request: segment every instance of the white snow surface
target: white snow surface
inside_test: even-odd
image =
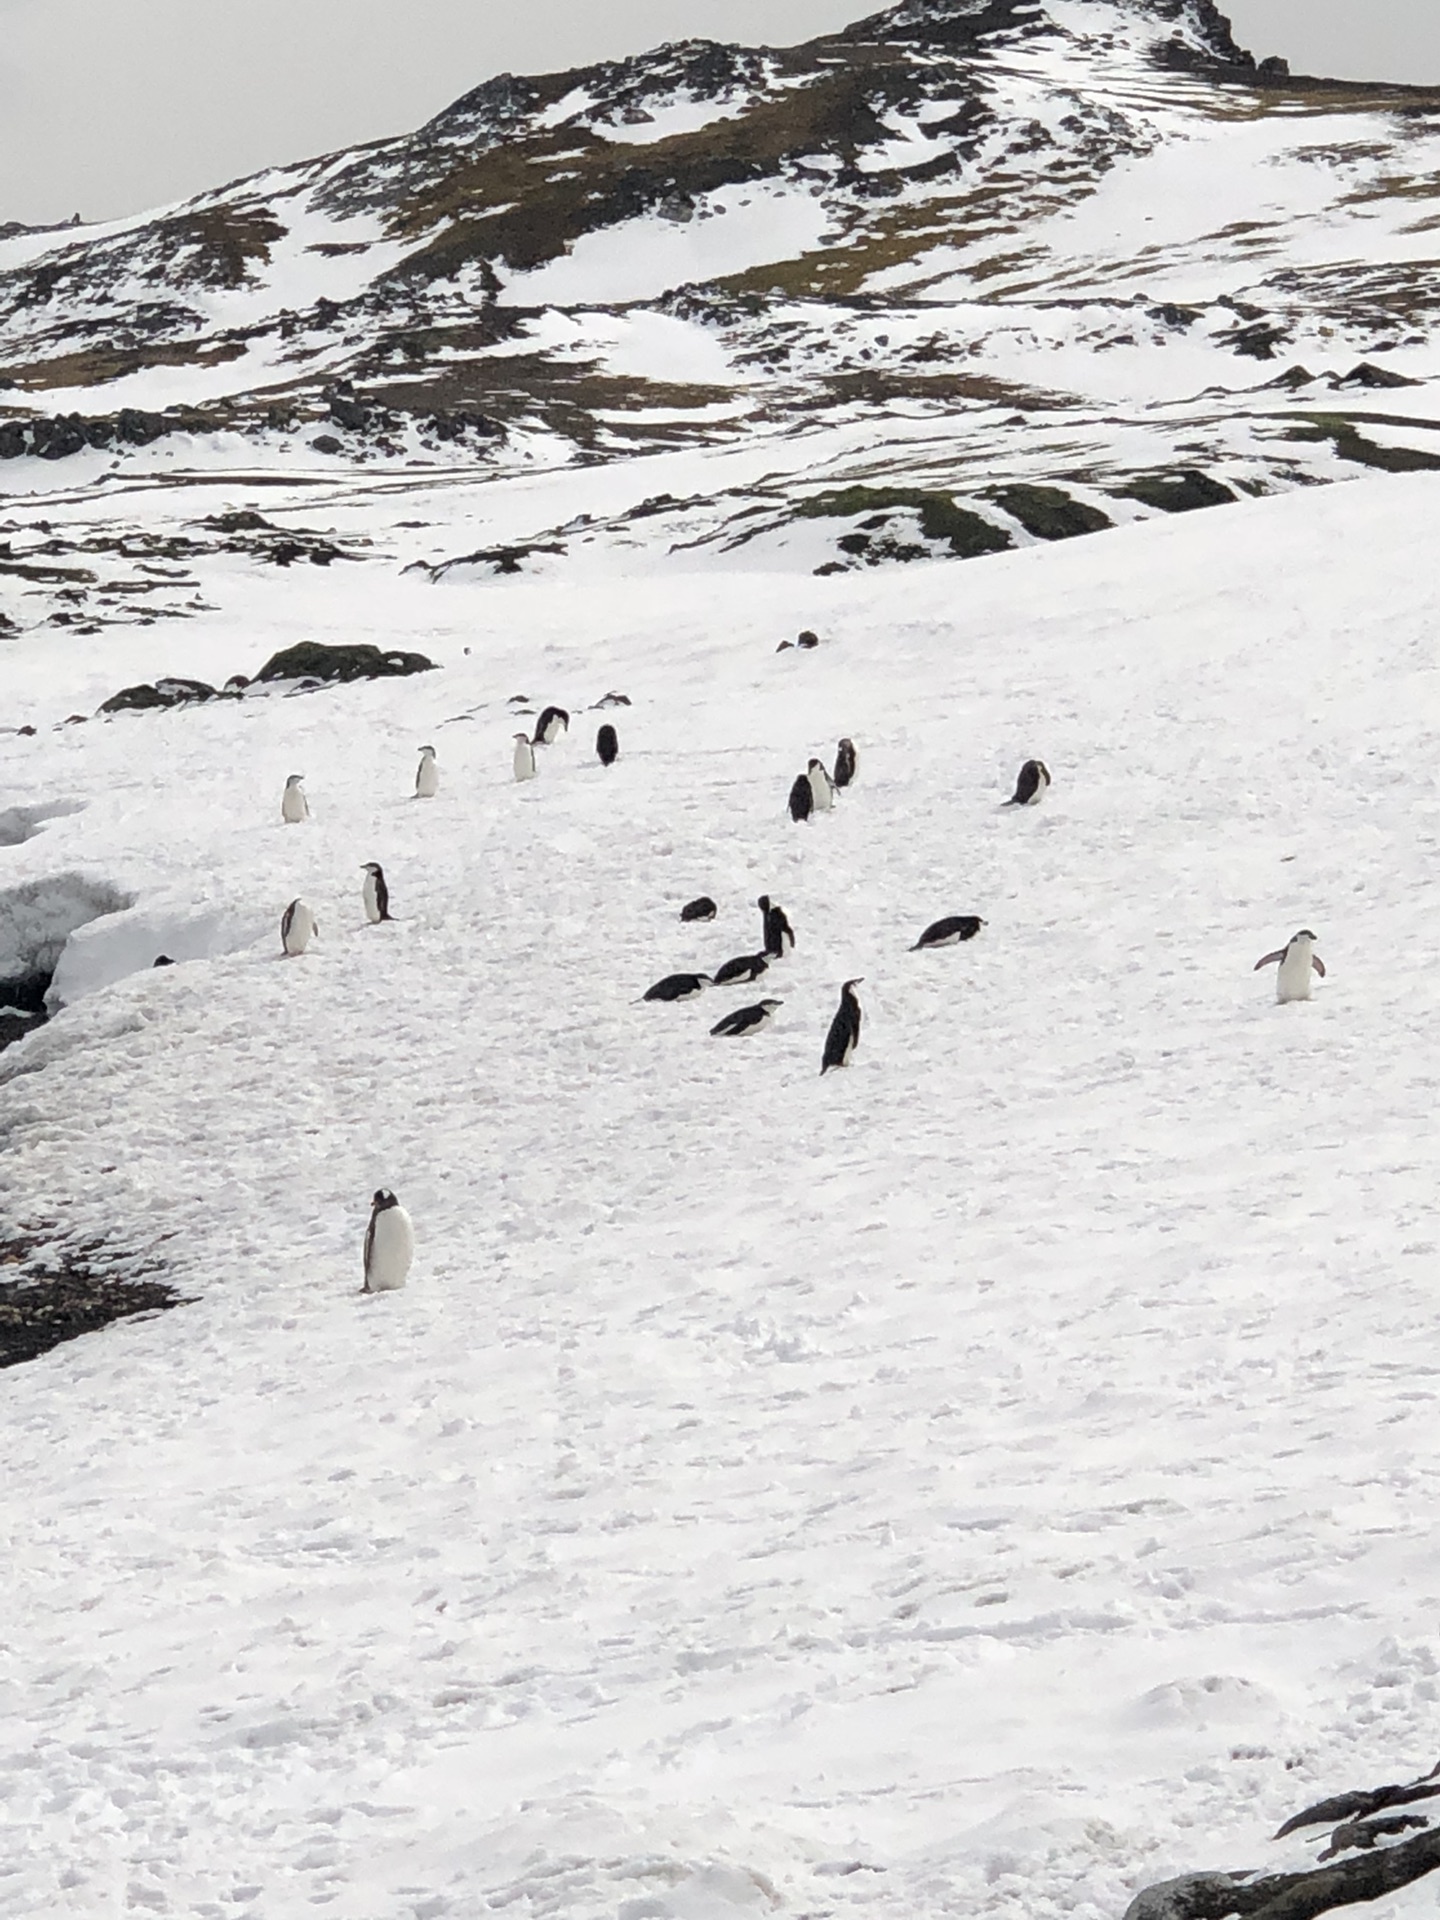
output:
[[[1264,1837],[1308,1799],[1421,1771],[1435,1758],[1437,1248],[1432,900],[1440,822],[1433,477],[1364,481],[975,561],[830,580],[766,574],[430,585],[377,566],[273,574],[225,563],[223,611],[185,628],[6,641],[6,718],[41,730],[6,742],[0,808],[83,802],[0,855],[4,890],[80,871],[124,884],[146,936],[210,927],[173,969],[92,970],[81,996],[0,1060],[0,1204],[6,1221],[162,1264],[192,1304],[70,1343],[3,1375],[0,1915],[434,1919],[501,1912],[579,1920],[730,1920],[737,1915],[1118,1915],[1135,1889],[1186,1869],[1302,1865],[1312,1850]],[[408,680],[51,727],[119,685],[183,669],[215,680],[300,637],[417,645],[444,669]],[[763,891],[790,913],[798,949],[758,986],[671,1008],[635,1004],[652,979],[755,949]],[[418,1259],[404,1294],[360,1296],[360,1241],[374,1188],[392,1186],[415,1219]],[[849,733],[861,774],[831,815],[793,827],[783,804],[794,772]],[[1330,970],[1309,1004],[1280,1008],[1254,961],[1308,925]],[[528,786],[509,778],[518,692],[574,715]],[[860,974],[866,1023],[855,1064],[821,1082],[819,1054],[840,981]],[[708,1040],[708,1025],[763,989],[785,999],[773,1027],[743,1049]],[[990,923],[967,947],[908,953],[928,921],[972,910]],[[1043,808],[1001,811],[1021,760],[1040,754],[1056,780]],[[280,957],[279,913],[301,893],[323,929],[304,959]],[[394,924],[363,924],[359,867],[376,858],[390,879]],[[416,746],[434,741],[443,775],[434,801],[410,799]],[[314,818],[282,826],[278,795],[303,770]],[[678,907],[703,890],[721,903],[715,926],[682,927]],[[1426,1884],[1373,1908],[1377,1920],[1434,1909]],[[593,761],[598,721],[618,726],[619,764]],[[808,625],[818,651],[774,651]]]

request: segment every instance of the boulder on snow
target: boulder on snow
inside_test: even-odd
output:
[[[169,708],[206,701],[219,697],[215,688],[206,683],[181,677],[165,677],[153,684],[143,683],[122,690],[105,701],[99,710],[101,714]]]
[[[298,680],[308,680],[322,684],[351,682],[356,680],[403,676],[436,669],[436,664],[420,653],[381,649],[373,645],[361,643],[333,646],[315,642],[302,642],[274,654],[254,676],[258,683]]]

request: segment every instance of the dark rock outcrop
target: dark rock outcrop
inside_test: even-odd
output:
[[[214,687],[202,682],[181,677],[160,678],[155,684],[143,683],[122,690],[105,701],[99,710],[103,715],[126,711],[144,711],[199,703],[220,697]]]
[[[409,675],[435,669],[436,664],[423,655],[399,650],[384,650],[369,644],[331,646],[316,642],[302,642],[274,654],[255,675],[256,682],[309,681],[324,684]]]

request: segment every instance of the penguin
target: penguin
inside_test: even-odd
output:
[[[302,787],[303,775],[293,774],[288,777],[282,800],[282,819],[287,823],[297,823],[309,818],[308,802]]]
[[[290,903],[283,914],[280,929],[283,953],[289,956],[299,956],[305,953],[312,938],[318,935],[319,929],[312,910],[303,900],[297,898]]]
[[[547,706],[542,710],[533,734],[532,745],[552,745],[562,730],[567,731],[570,717],[567,711],[556,706]]]
[[[809,820],[814,804],[814,794],[812,784],[807,774],[799,774],[793,783],[789,798],[789,809],[792,820],[798,823]]]
[[[171,957],[163,953],[157,957],[152,964],[152,968],[160,968],[173,966],[177,963]]]
[[[821,644],[818,635],[811,630],[803,630],[798,635],[795,644],[800,650],[813,650]]]
[[[362,869],[366,876],[362,889],[362,896],[367,917],[371,925],[390,920],[388,887],[380,863],[368,862]]]
[[[778,999],[768,998],[753,1005],[739,1009],[725,1016],[710,1031],[711,1037],[744,1037],[757,1033],[769,1023],[774,1013],[784,1002]]]
[[[712,984],[717,986],[752,982],[768,969],[768,958],[763,954],[736,957],[725,962],[712,977]]]
[[[1326,971],[1323,961],[1313,952],[1316,936],[1311,930],[1301,930],[1295,934],[1285,947],[1264,956],[1256,965],[1254,972],[1278,961],[1277,1000],[1281,1004],[1310,999],[1313,973],[1325,978]]]
[[[1051,784],[1051,776],[1047,767],[1042,761],[1032,759],[1025,762],[1019,772],[1015,792],[1004,805],[1011,806],[1033,806],[1039,804]]]
[[[681,922],[711,922],[717,917],[716,903],[708,896],[700,896],[686,904],[681,910],[680,915]]]
[[[382,1189],[374,1193],[370,1219],[364,1241],[364,1293],[403,1289],[413,1259],[414,1235],[411,1218],[390,1190]]]
[[[817,811],[833,810],[834,790],[829,773],[820,760],[812,757],[808,763],[808,778],[812,792],[813,809]]]
[[[842,790],[854,783],[858,768],[858,756],[853,741],[847,737],[841,739],[838,744],[833,777],[833,784],[836,789]]]
[[[696,973],[678,973],[663,978],[646,991],[642,998],[642,1002],[656,1001],[669,1003],[692,997],[704,991],[711,983],[710,976]]]
[[[605,724],[599,728],[596,739],[596,752],[601,764],[607,768],[613,764],[619,755],[618,735],[613,725]]]
[[[974,938],[987,923],[977,915],[947,917],[931,924],[921,935],[909,951],[917,951],[930,948],[954,945]]]
[[[514,734],[515,745],[513,759],[514,778],[518,782],[528,781],[536,776],[537,767],[533,746],[528,735],[523,732]]]
[[[781,959],[795,948],[795,937],[790,922],[782,909],[772,903],[770,896],[759,896],[757,903],[762,915],[763,937],[763,950],[768,959]]]
[[[438,790],[439,778],[435,748],[427,745],[420,748],[420,758],[415,781],[415,797],[434,797]]]
[[[828,1032],[823,1052],[821,1072],[822,1076],[831,1069],[848,1066],[858,1044],[862,1021],[862,1010],[854,990],[863,980],[858,979],[845,982],[842,987],[840,1002]]]

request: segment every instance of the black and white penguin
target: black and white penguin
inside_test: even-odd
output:
[[[1315,934],[1307,929],[1299,932],[1281,949],[1266,955],[1256,965],[1254,972],[1278,961],[1277,1000],[1281,1004],[1310,999],[1313,973],[1325,978],[1326,971],[1323,961],[1314,952]]]
[[[840,1002],[829,1029],[824,1047],[821,1072],[822,1076],[831,1069],[848,1066],[859,1040],[862,1021],[862,1010],[854,990],[863,980],[858,979],[845,982],[842,987]]]
[[[715,986],[752,982],[768,969],[768,958],[763,954],[736,957],[724,963],[711,978]]]
[[[778,999],[768,998],[753,1005],[739,1009],[727,1015],[710,1030],[711,1037],[744,1037],[757,1033],[768,1025],[774,1013],[784,1002]]]
[[[390,920],[388,886],[381,866],[375,862],[368,862],[362,867],[366,877],[362,889],[362,896],[367,917],[371,925]]]
[[[795,937],[790,923],[782,908],[773,903],[768,895],[759,896],[757,903],[762,915],[763,937],[763,951],[768,958],[781,959],[795,948]]]
[[[1051,784],[1051,773],[1042,761],[1032,759],[1025,762],[1019,772],[1015,792],[1004,805],[1011,806],[1036,806],[1043,799]]]
[[[701,896],[692,900],[681,909],[680,918],[683,922],[712,922],[717,916],[716,902],[708,896]]]
[[[568,731],[570,715],[567,711],[556,706],[547,706],[542,711],[536,724],[532,745],[552,745],[562,731]]]
[[[974,938],[987,923],[978,916],[967,915],[944,918],[928,926],[910,950],[914,951],[957,944]]]
[[[289,956],[299,956],[305,953],[311,940],[318,935],[319,929],[312,910],[303,900],[297,898],[291,902],[284,912],[280,928],[283,953]]]
[[[813,807],[816,811],[832,811],[834,804],[834,789],[828,771],[819,759],[812,757],[808,764],[807,776],[811,787]]]
[[[711,984],[710,976],[697,973],[678,973],[663,978],[646,991],[642,998],[642,1002],[656,1001],[669,1003],[693,997],[701,993]]]
[[[619,756],[618,735],[613,725],[606,723],[599,728],[596,738],[596,753],[602,765],[609,768]]]
[[[302,786],[303,775],[293,774],[288,777],[282,800],[282,820],[287,823],[297,823],[309,817],[308,802]]]
[[[796,776],[789,797],[789,809],[792,820],[798,823],[809,820],[814,804],[813,788],[807,773]]]
[[[434,797],[438,791],[439,779],[436,751],[433,746],[428,745],[421,748],[415,783],[415,797]]]
[[[528,734],[521,732],[514,735],[513,771],[516,782],[527,781],[536,777],[537,768],[534,750]]]
[[[858,755],[853,741],[847,737],[841,739],[838,744],[833,777],[833,784],[836,789],[842,790],[854,783],[858,769]]]
[[[413,1260],[414,1234],[411,1218],[390,1190],[380,1189],[373,1195],[371,1214],[364,1241],[364,1293],[403,1289]]]

